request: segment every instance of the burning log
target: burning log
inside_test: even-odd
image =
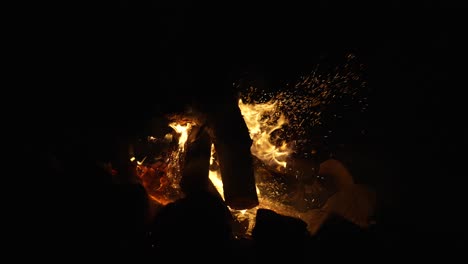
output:
[[[209,189],[209,172],[211,149],[211,139],[204,127],[194,127],[188,140],[187,145],[185,158],[180,185],[182,191],[186,194],[193,193]]]
[[[218,160],[222,179],[224,196],[226,204],[232,208],[240,210],[253,208],[259,204],[256,189],[252,155],[250,150],[252,142],[248,133],[248,129],[241,115],[239,107],[229,107],[221,106],[211,117],[211,123],[214,145],[218,156]],[[224,121],[229,120],[229,122]]]
[[[223,191],[226,203],[232,208],[235,209],[240,210],[253,208],[259,204],[256,189],[255,182],[252,159],[249,148],[245,146],[240,146],[233,143],[227,143],[219,140],[214,144],[218,154],[219,163],[223,185]]]

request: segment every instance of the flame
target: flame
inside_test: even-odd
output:
[[[239,223],[246,222],[247,226],[245,230],[239,231],[240,235],[251,235],[254,226],[256,214],[257,207],[252,208],[247,210],[239,210],[233,209],[228,206],[228,208]],[[216,153],[214,144],[211,145],[210,167],[209,174],[209,178],[215,188],[218,192],[224,201],[223,185],[220,172],[215,165],[216,160],[215,151]],[[260,189],[256,186],[257,195],[261,198]]]
[[[220,195],[223,199],[224,201],[223,185],[220,172],[218,169],[214,169],[210,168],[209,173],[209,178],[212,183]],[[213,166],[215,162],[215,148],[213,143],[211,146],[210,166]],[[260,195],[260,190],[257,185],[256,188],[257,195]],[[245,213],[245,210],[241,210],[239,211],[244,211]]]
[[[292,151],[292,149],[289,144],[284,141],[278,146],[271,141],[271,136],[274,132],[279,130],[288,123],[286,117],[279,110],[277,106],[277,101],[270,101],[265,103],[251,104],[244,104],[241,98],[239,100],[238,105],[248,128],[250,136],[253,141],[251,148],[252,154],[269,165],[275,167],[279,166],[286,169],[287,163],[287,159]]]
[[[234,217],[241,226],[238,230],[239,235],[250,235],[253,229],[258,208],[270,209],[281,214],[299,218],[308,223],[308,228],[312,228],[322,221],[324,214],[320,213],[321,205],[315,195],[320,196],[321,189],[317,191],[309,186],[312,196],[305,196],[305,188],[297,188],[298,176],[307,172],[298,172],[294,162],[288,163],[292,153],[301,150],[315,155],[314,149],[310,149],[308,140],[322,140],[330,135],[327,134],[320,138],[314,137],[325,128],[330,134],[332,130],[326,127],[328,122],[342,118],[342,113],[333,111],[333,104],[347,104],[351,102],[359,102],[358,106],[363,112],[367,107],[367,103],[361,92],[366,84],[356,69],[360,70],[363,65],[354,63],[354,57],[348,57],[349,61],[341,68],[337,68],[331,72],[319,72],[318,68],[309,75],[303,76],[294,84],[271,94],[250,87],[250,91],[241,92],[242,98],[237,103],[249,131],[252,141],[251,152],[262,164],[254,167],[260,206],[246,210],[229,209]],[[185,116],[173,118],[169,125],[178,136],[178,144],[169,150],[167,158],[163,162],[148,165],[149,161],[143,164],[144,160],[138,163],[139,175],[153,200],[164,205],[181,197],[179,182],[181,177],[181,165],[185,156],[187,140],[192,128],[197,122]],[[216,151],[212,143],[210,160],[209,179],[224,200],[223,185],[220,172],[216,163]],[[173,133],[166,135],[165,140],[172,143]],[[280,177],[284,177],[283,181],[276,181]],[[153,136],[148,140],[157,141]],[[268,177],[258,177],[264,174]]]
[[[184,122],[171,122],[168,126],[172,128],[179,137],[177,144],[177,148],[171,148],[167,150],[167,158],[154,162],[145,162],[148,157],[144,157],[141,161],[137,161],[135,157],[130,158],[132,162],[136,161],[137,165],[137,173],[150,198],[160,204],[165,205],[182,197],[179,184],[181,176],[181,165],[185,156],[185,147],[191,130],[194,125],[191,123],[186,121]],[[171,141],[173,137],[172,134],[166,134],[163,140],[167,143]],[[158,142],[157,138],[150,136],[148,138],[148,142]]]
[[[221,178],[219,170],[210,168],[209,173],[209,178],[212,183],[224,201],[224,199],[223,184]],[[214,165],[215,159],[215,155],[214,157],[215,152],[215,148],[213,143],[211,146],[210,165],[210,167]]]
[[[188,138],[189,133],[192,127],[191,123],[187,123],[184,125],[180,124],[176,122],[172,122],[174,123],[170,123],[169,126],[174,129],[176,133],[180,134],[178,144],[181,151],[184,151],[185,147],[185,144]]]

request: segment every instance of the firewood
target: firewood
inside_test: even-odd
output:
[[[195,192],[208,190],[209,177],[209,167],[211,148],[211,138],[203,127],[195,127],[192,132],[187,142],[186,152],[182,169],[182,175],[180,185],[183,192],[187,194]]]

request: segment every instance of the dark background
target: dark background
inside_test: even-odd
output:
[[[86,141],[86,136],[98,130],[104,131],[120,129],[126,133],[141,121],[159,113],[180,108],[194,96],[213,98],[224,91],[208,92],[207,87],[198,85],[208,78],[222,82],[253,66],[270,83],[291,79],[318,63],[339,64],[347,53],[354,53],[364,65],[370,95],[368,111],[356,120],[347,120],[348,124],[357,122],[366,131],[365,135],[345,136],[336,140],[347,145],[347,154],[352,157],[351,170],[357,181],[375,186],[379,200],[378,223],[384,236],[385,245],[403,252],[413,252],[415,244],[423,250],[441,250],[441,255],[460,249],[466,238],[464,153],[466,142],[463,92],[465,84],[462,80],[466,49],[463,43],[463,17],[450,6],[424,2],[409,11],[404,4],[396,2],[386,5],[346,4],[320,1],[302,5],[291,0],[286,3],[253,3],[246,1],[231,1],[214,8],[210,3],[160,3],[156,1],[119,1],[115,3],[77,6],[78,12],[36,16],[19,34],[27,39],[19,42],[25,61],[17,62],[28,74],[20,79],[19,84],[34,85],[21,102],[29,108],[27,126],[19,126],[23,132],[34,129],[41,146],[54,142],[66,133],[79,133],[81,138],[78,142]],[[343,125],[337,128],[355,135],[352,127]],[[193,79],[177,77],[191,74]]]

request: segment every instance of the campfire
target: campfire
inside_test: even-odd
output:
[[[309,138],[307,132],[322,125],[322,114],[324,108],[337,102],[344,97],[359,97],[359,91],[366,85],[356,73],[345,66],[340,72],[322,75],[316,71],[299,79],[297,83],[275,93],[265,93],[252,87],[241,94],[238,104],[252,140],[251,151],[253,159],[256,190],[259,204],[252,208],[241,210],[228,207],[236,222],[235,231],[238,236],[250,236],[255,223],[256,213],[259,208],[270,209],[280,214],[298,218],[307,223],[310,232],[315,232],[330,211],[347,211],[341,208],[353,197],[367,197],[359,200],[361,207],[365,207],[364,217],[349,216],[359,225],[366,226],[375,200],[372,192],[355,184],[349,171],[337,161],[326,161],[318,157],[316,146],[322,142],[315,142]],[[165,129],[172,128],[160,137],[150,136],[141,140],[133,158],[137,163],[137,173],[149,196],[155,204],[163,206],[185,196],[180,186],[191,136],[203,129],[203,122],[191,115],[178,114],[169,117]],[[219,159],[215,144],[211,142],[208,175],[211,185],[224,200],[223,182],[219,164]],[[338,186],[329,182],[336,182],[337,177],[346,184]],[[358,81],[358,86],[350,84]]]

